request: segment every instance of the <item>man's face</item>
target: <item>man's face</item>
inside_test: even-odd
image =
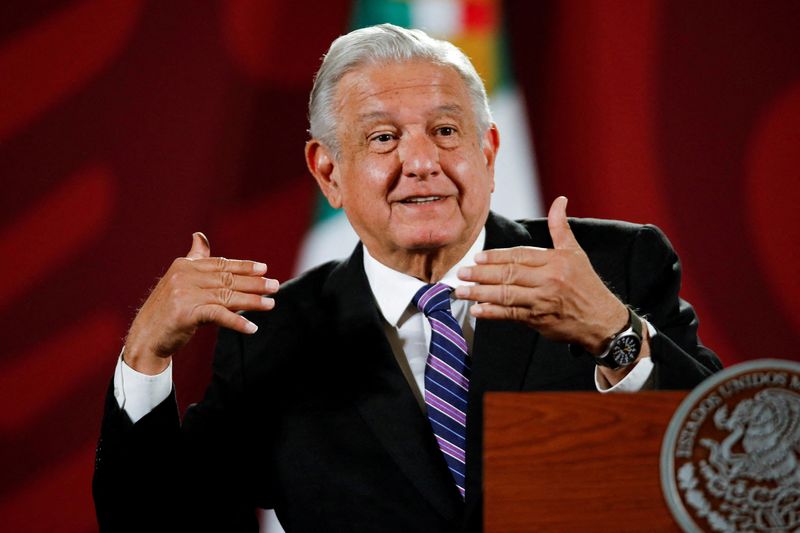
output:
[[[406,62],[362,67],[346,74],[338,84],[336,113],[339,119],[338,136],[341,148],[339,159],[331,162],[330,187],[323,186],[323,191],[334,206],[341,205],[357,233],[373,255],[379,259],[471,244],[485,222],[494,185],[493,168],[498,139],[494,125],[481,137],[466,86],[454,68],[426,62]]]

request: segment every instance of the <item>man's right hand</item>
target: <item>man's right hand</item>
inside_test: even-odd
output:
[[[247,334],[255,333],[257,326],[234,311],[247,310],[271,310],[274,306],[274,299],[264,296],[277,292],[279,285],[277,280],[261,277],[267,272],[267,264],[257,262],[210,257],[210,246],[206,237],[200,232],[193,234],[192,246],[186,257],[176,259],[155,287],[139,311],[127,335],[124,354],[125,363],[138,372],[154,375],[166,370],[172,356],[186,345],[201,324],[211,323]]]

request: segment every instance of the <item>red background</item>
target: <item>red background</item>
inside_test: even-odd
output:
[[[315,190],[303,164],[307,95],[319,58],[333,38],[348,28],[348,0],[318,2],[258,1],[31,0],[0,3],[0,402],[0,522],[6,531],[94,531],[90,489],[91,471],[103,397],[127,326],[147,290],[172,259],[188,250],[192,230],[206,231],[215,254],[265,260],[279,280],[291,275],[299,242],[313,217]],[[616,218],[655,223],[665,229],[685,263],[684,294],[701,313],[701,336],[728,364],[761,356],[796,359],[800,314],[793,310],[800,297],[797,209],[800,169],[800,6],[797,2],[584,1],[506,3],[512,62],[527,99],[545,203],[562,193],[570,197],[570,215]],[[203,331],[179,361],[175,376],[182,405],[199,398],[206,381],[214,331]]]

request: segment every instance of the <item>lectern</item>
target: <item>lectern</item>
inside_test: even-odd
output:
[[[484,528],[486,533],[504,533],[544,531],[565,532],[607,532],[681,531],[674,521],[662,494],[659,473],[659,462],[662,440],[670,419],[687,392],[651,392],[630,394],[566,393],[487,393],[484,399]]]

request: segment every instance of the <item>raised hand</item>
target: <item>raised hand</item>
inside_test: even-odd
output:
[[[573,235],[566,217],[567,198],[561,196],[554,201],[548,213],[548,225],[555,249],[527,247],[487,250],[475,256],[476,266],[461,269],[458,275],[462,280],[474,282],[478,285],[458,287],[455,292],[456,297],[480,302],[471,307],[471,314],[482,319],[513,320],[528,324],[546,337],[554,340],[580,344],[590,352],[600,354],[611,336],[621,330],[627,321],[628,314],[624,305],[606,286],[593,269],[587,256]]]
[[[256,325],[234,311],[245,310],[268,310],[274,308],[274,300],[266,296],[275,293],[279,287],[279,281],[262,277],[267,272],[267,265],[259,262],[210,257],[210,246],[205,236],[199,232],[193,234],[192,246],[187,256],[176,259],[151,292],[132,324],[126,339],[124,358],[127,364],[136,370],[148,374],[157,374],[167,367],[172,356],[186,345],[200,325],[210,323],[251,335],[257,329]]]

